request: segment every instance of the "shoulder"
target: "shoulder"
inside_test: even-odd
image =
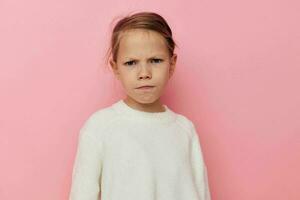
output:
[[[192,120],[185,116],[179,114],[177,117],[178,124],[182,124],[180,125],[185,129],[188,134],[189,138],[193,144],[199,145],[200,139],[198,132],[195,125]]]
[[[110,107],[105,107],[100,109],[99,109],[91,113],[88,117],[83,123],[82,127],[80,128],[80,132],[81,136],[84,132],[85,135],[94,136],[100,136],[98,135],[104,133],[104,130],[110,127],[110,126],[114,121],[118,119],[118,115],[116,114],[115,110]]]
[[[191,137],[195,134],[196,128],[195,130],[195,126],[192,120],[186,116],[185,116],[181,114],[177,113],[176,121],[178,124],[180,126],[185,130],[187,131],[190,137]]]

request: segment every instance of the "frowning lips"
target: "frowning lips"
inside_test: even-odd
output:
[[[141,88],[154,87],[153,85],[142,85],[144,86],[137,87],[137,89]]]

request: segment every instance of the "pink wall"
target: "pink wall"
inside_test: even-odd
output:
[[[300,97],[299,93],[300,55],[299,1],[294,0],[204,1],[129,1],[81,1],[67,0],[47,1],[29,0],[25,1],[4,0],[0,1],[0,71],[0,112],[0,200],[67,200],[70,187],[71,173],[76,148],[78,131],[85,119],[95,110],[106,106],[122,96],[122,89],[109,70],[103,70],[103,56],[108,40],[109,24],[113,17],[125,14],[130,11],[156,11],[162,14],[169,22],[173,30],[175,39],[180,47],[177,51],[178,61],[176,72],[167,89],[163,99],[174,111],[184,114],[194,121],[200,136],[205,160],[207,164],[211,191],[213,200],[300,200],[300,194]]]

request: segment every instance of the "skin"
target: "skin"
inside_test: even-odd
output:
[[[119,48],[116,62],[111,59],[110,64],[116,77],[121,83],[127,95],[124,101],[130,107],[141,111],[150,112],[164,112],[165,110],[160,100],[160,98],[169,80],[173,74],[176,66],[177,55],[175,54],[170,58],[166,43],[165,38],[155,31],[142,29],[131,29],[133,30],[128,30],[123,33],[120,40]],[[135,88],[139,87],[144,85],[153,85],[156,86],[150,90],[152,91],[142,91]]]

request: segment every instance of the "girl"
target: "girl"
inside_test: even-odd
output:
[[[118,100],[108,107],[100,109],[92,114],[86,121],[80,131],[76,157],[73,168],[70,200],[97,200],[100,196],[102,200],[210,200],[207,171],[204,161],[198,135],[193,122],[186,117],[173,111],[167,105],[160,103],[160,98],[168,81],[174,72],[177,56],[174,52],[175,43],[172,38],[172,32],[165,19],[156,13],[150,12],[140,12],[121,19],[114,27],[111,40],[110,52],[112,56],[109,62],[115,76],[122,84],[126,93],[126,98]]]

